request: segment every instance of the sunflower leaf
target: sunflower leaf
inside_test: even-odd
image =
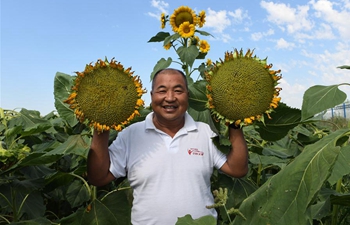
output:
[[[188,64],[191,68],[195,60],[199,54],[199,49],[195,46],[193,45],[189,47],[184,47],[182,46],[177,49],[177,52],[182,62]]]
[[[344,102],[347,96],[345,93],[338,89],[338,85],[333,85],[327,86],[317,85],[311,87],[305,91],[303,99],[302,108],[302,113],[301,120],[304,121],[314,116],[315,115]]]
[[[346,65],[341,66],[337,67],[337,68],[344,69],[350,69],[350,66]]]
[[[165,38],[164,41],[163,45],[167,45],[168,44],[172,41],[177,39],[181,36],[177,33],[174,34]]]
[[[196,30],[195,32],[197,32],[202,35],[206,36],[210,36],[215,37],[209,33],[205,31]]]
[[[73,80],[73,76],[68,75],[63,73],[57,72],[55,77],[54,84],[54,90],[55,106],[59,115],[64,119],[67,120],[68,124],[72,127],[74,127],[78,122],[75,115],[73,110],[71,108],[70,109],[68,104],[64,103],[64,99],[65,101],[71,93],[71,86],[72,88],[74,82]]]
[[[202,80],[201,80],[189,85],[189,94],[190,92],[189,99],[189,105],[194,109],[198,111],[203,111],[207,109],[206,106],[207,101],[206,92],[206,81]]]
[[[258,127],[257,130],[262,138],[267,141],[276,141],[282,139],[289,131],[291,129],[298,125],[301,117],[301,113],[299,109],[291,108],[282,103],[280,103],[273,113],[270,114],[271,119],[265,118],[265,123],[257,123]]]
[[[165,40],[165,38],[166,38],[171,35],[170,34],[169,32],[158,32],[155,37],[154,35],[148,42],[160,42]]]
[[[166,60],[163,58],[160,59],[155,66],[154,65],[153,72],[151,73],[150,80],[152,81],[154,76],[156,72],[162,69],[168,68],[172,62],[172,58],[170,57],[169,56],[167,60]]]
[[[256,191],[243,201],[239,209],[243,214],[247,220],[237,217],[232,224],[254,224],[258,225],[267,224],[310,224],[311,211],[309,207],[321,189],[324,183],[329,176],[335,163],[340,151],[340,147],[336,145],[337,140],[349,135],[349,130],[339,130],[330,134],[314,144],[306,146],[300,155],[299,155],[281,171],[272,177]]]

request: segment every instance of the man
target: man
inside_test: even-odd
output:
[[[189,93],[185,75],[179,70],[169,68],[160,71],[155,74],[152,85],[151,98],[152,113],[148,114],[145,120],[131,125],[123,130],[112,144],[108,146],[109,132],[104,132],[100,134],[94,133],[88,159],[88,177],[91,184],[98,186],[105,185],[119,177],[127,176],[133,191],[134,198],[132,212],[132,225],[146,225],[150,224],[163,225],[169,225],[176,224],[177,218],[190,214],[194,219],[202,216],[209,215],[217,216],[215,209],[207,209],[206,206],[213,204],[213,198],[210,188],[210,179],[214,167],[226,174],[235,177],[244,177],[248,170],[248,153],[246,143],[241,129],[230,128],[230,140],[232,147],[230,153],[226,156],[216,148],[211,139],[215,134],[206,123],[195,122],[187,112]]]

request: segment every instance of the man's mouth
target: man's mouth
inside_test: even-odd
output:
[[[163,108],[168,109],[174,109],[178,107],[174,106],[163,106]]]

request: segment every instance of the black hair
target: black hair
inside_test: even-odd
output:
[[[173,68],[164,68],[166,69],[161,69],[156,72],[153,77],[152,82],[152,91],[154,87],[154,81],[158,74],[162,73],[164,71],[174,71],[180,73],[183,77],[185,81],[186,88],[188,91],[188,84],[186,75],[183,72],[183,71]]]

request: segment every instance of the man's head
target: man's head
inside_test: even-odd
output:
[[[177,69],[171,68],[167,68],[159,70],[158,70],[153,77],[152,84],[152,91],[154,88],[154,82],[156,78],[159,75],[157,74],[164,73],[178,73],[182,75],[184,79],[186,85],[187,91],[188,89],[188,84],[186,76],[182,71]]]
[[[162,121],[163,123],[180,121],[183,122],[184,115],[187,110],[188,106],[188,99],[189,95],[186,76],[184,75],[182,71],[176,69],[169,68],[158,71],[154,76],[152,84],[151,98],[152,102],[152,108],[157,119]]]

